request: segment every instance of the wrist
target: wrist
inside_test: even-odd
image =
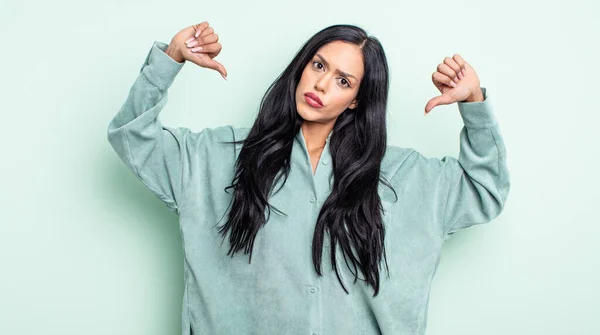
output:
[[[482,91],[480,87],[479,87],[465,100],[463,101],[466,102],[480,102],[484,101],[484,99]]]
[[[177,62],[179,63],[183,63],[186,61],[185,60],[179,51],[178,48],[171,44],[170,43],[165,51],[165,53]]]

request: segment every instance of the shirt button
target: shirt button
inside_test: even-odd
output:
[[[315,287],[311,287],[310,289],[310,293],[312,293],[313,294],[317,292],[317,289]]]
[[[327,165],[329,163],[328,160],[323,160],[322,163],[323,165]]]
[[[310,202],[313,203],[317,200],[316,199],[315,197],[311,197]]]
[[[312,335],[319,335],[315,332],[313,332]]]

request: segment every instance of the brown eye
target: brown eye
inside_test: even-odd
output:
[[[342,78],[342,81],[344,82],[342,82],[344,86],[350,87],[349,82],[344,78]]]
[[[318,69],[321,69],[322,67],[322,64],[321,63],[317,61],[313,61],[313,66],[316,64],[321,65],[321,67],[318,67]]]

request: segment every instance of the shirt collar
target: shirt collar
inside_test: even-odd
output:
[[[301,127],[298,131],[297,135],[296,133],[296,138],[302,141],[304,141],[304,138],[302,133],[302,129]],[[329,141],[333,133],[333,129],[332,129],[326,139],[326,142],[330,142]]]

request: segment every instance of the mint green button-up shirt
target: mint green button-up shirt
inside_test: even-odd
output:
[[[227,256],[229,245],[217,231],[233,194],[224,191],[234,177],[234,165],[242,145],[224,144],[220,142],[239,140],[247,135],[250,128],[239,128],[228,125],[193,132],[189,129],[168,127],[160,122],[159,115],[167,102],[167,91],[184,64],[177,62],[164,53],[168,44],[155,41],[125,102],[109,124],[107,134],[109,142],[129,170],[172,211],[178,214],[184,251],[184,290],[182,306],[182,334],[262,334],[344,335],[399,334],[425,334],[430,287],[439,262],[443,243],[453,232],[478,224],[489,222],[502,212],[509,192],[510,184],[504,142],[485,87],[483,102],[457,103],[464,126],[460,133],[460,157],[427,158],[413,149],[389,145],[381,165],[381,173],[393,186],[399,197],[397,202],[390,188],[380,184],[379,190],[385,211],[384,222],[386,229],[385,246],[389,272],[383,266],[379,294],[373,298],[373,289],[360,280],[354,282],[354,277],[344,261],[341,248],[336,251],[338,266],[349,294],[344,293],[330,262],[327,234],[323,251],[323,276],[318,276],[312,265],[312,237],[319,210],[331,190],[328,180],[332,168],[328,137],[314,175],[302,131],[298,132],[293,145],[290,174],[283,188],[268,200],[271,204],[287,214],[287,218],[272,211],[269,221],[257,234],[251,264],[243,253]]]

